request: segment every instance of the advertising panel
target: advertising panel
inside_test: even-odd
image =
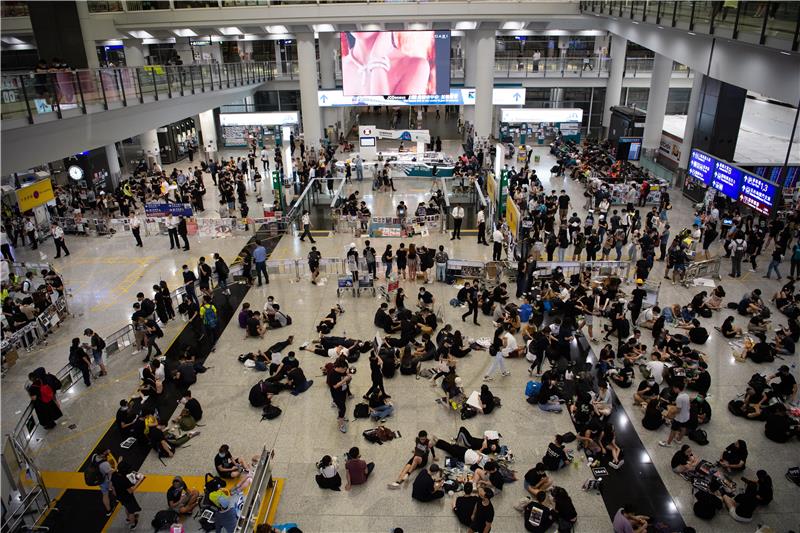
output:
[[[43,179],[21,188],[16,191],[18,206],[20,211],[24,212],[44,204],[54,199],[54,194],[51,179]]]
[[[262,112],[260,113],[221,113],[219,116],[221,126],[269,126],[293,124],[298,124],[298,112]]]
[[[346,32],[340,33],[342,63],[343,93],[348,96],[423,95],[433,95],[448,94],[450,90],[450,30],[436,30],[432,31],[384,31]]]
[[[394,106],[447,105],[460,105],[471,106],[476,104],[476,88],[452,88],[448,93],[437,95],[424,95],[346,96],[342,90],[318,90],[318,102],[320,107],[380,106],[386,105]],[[523,105],[526,97],[526,88],[494,88],[492,93],[493,105]]]
[[[516,124],[517,123],[552,123],[575,122],[582,122],[583,118],[583,110],[579,108],[503,108],[501,111],[501,122]]]

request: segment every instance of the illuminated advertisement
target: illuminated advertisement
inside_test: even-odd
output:
[[[450,30],[430,31],[390,31],[344,32],[340,33],[342,62],[343,93],[348,96],[421,95],[435,95],[448,94],[450,90]]]

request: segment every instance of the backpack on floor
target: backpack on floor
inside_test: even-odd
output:
[[[477,414],[477,410],[470,406],[465,403],[461,410],[461,419],[463,420],[475,417]]]
[[[561,435],[562,441],[563,443],[567,444],[575,441],[577,437],[576,436],[573,432],[568,432]]]
[[[367,441],[381,445],[385,442],[401,437],[400,431],[393,431],[384,426],[378,426],[378,427],[365,430],[362,434]]]
[[[354,418],[369,418],[369,406],[364,403],[358,403],[354,408],[354,412],[353,414]]]
[[[526,385],[525,396],[530,399],[531,398],[536,399],[542,387],[542,383],[534,381],[528,381]]]
[[[204,479],[204,490],[205,494],[209,494],[218,490],[226,486],[226,482],[220,477],[214,475],[210,473],[206,473]]]
[[[687,433],[688,438],[697,444],[702,445],[706,445],[709,443],[706,431],[698,428],[690,431]]]
[[[274,419],[278,417],[282,414],[282,410],[278,407],[273,405],[268,405],[263,408],[261,420],[270,420]]]
[[[171,526],[175,523],[179,522],[180,518],[179,514],[172,510],[163,510],[157,512],[151,522],[154,532],[169,528]]]

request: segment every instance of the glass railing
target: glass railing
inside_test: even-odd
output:
[[[510,58],[496,58],[495,63],[495,77],[515,77],[524,78],[547,77],[607,77],[610,66],[610,59],[605,57],[593,56],[588,58],[582,58],[564,57],[535,59],[530,57]]]
[[[654,58],[638,58],[626,57],[625,64],[624,77],[650,77],[654,68]],[[687,78],[691,77],[692,73],[690,68],[677,62],[673,62],[671,77],[676,78],[682,77]]]
[[[106,68],[51,72],[35,72],[2,76],[2,120],[26,117],[30,124],[57,119],[205,92],[261,83],[275,78],[275,64],[263,62],[244,62],[238,63],[171,66],[158,65],[138,67]],[[296,76],[296,65],[288,71]]]
[[[633,1],[585,0],[581,2],[581,11],[623,18],[708,34],[788,50],[798,51],[800,47],[800,2],[746,2],[700,1]]]

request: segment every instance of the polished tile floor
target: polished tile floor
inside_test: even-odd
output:
[[[291,277],[274,277],[270,285],[251,289],[245,300],[257,308],[272,294],[295,320],[288,329],[266,334],[264,341],[246,339],[235,323],[228,327],[207,363],[211,368],[192,389],[205,408],[202,433],[164,466],[151,454],[141,471],[145,472],[201,475],[213,469],[213,457],[219,445],[227,442],[235,455],[250,457],[265,447],[275,449],[274,476],[286,478],[276,522],[298,522],[305,532],[374,532],[402,526],[406,531],[462,532],[446,501],[421,505],[410,498],[410,485],[396,492],[385,488],[410,456],[414,435],[421,429],[442,438],[454,437],[462,420],[435,404],[436,390],[425,381],[401,375],[386,381],[387,390],[393,397],[397,413],[385,423],[404,437],[380,446],[367,443],[360,433],[375,424],[362,419],[351,421],[347,435],[338,432],[333,408],[319,369],[326,360],[307,352],[297,352],[304,370],[316,382],[308,392],[296,397],[283,393],[275,399],[284,412],[278,420],[260,422],[260,412],[247,404],[248,389],[264,375],[239,365],[235,356],[295,335],[295,346],[314,335],[314,323],[338,302],[345,310],[334,333],[365,339],[375,335],[372,319],[378,300],[367,297],[336,296],[335,278],[313,287],[306,278],[298,282]],[[755,371],[773,371],[777,366],[733,363],[730,347],[714,334],[705,348],[711,362],[713,419],[707,427],[711,444],[695,449],[703,457],[714,461],[734,438],[744,438],[751,448],[746,475],[764,467],[775,481],[775,501],[766,509],[759,510],[752,525],[740,525],[722,514],[709,524],[696,519],[691,512],[692,501],[688,483],[669,470],[671,451],[656,446],[666,431],[650,432],[639,427],[640,414],[631,403],[631,389],[617,392],[685,522],[701,531],[751,532],[759,522],[782,531],[798,527],[798,488],[782,477],[787,468],[798,463],[798,444],[778,445],[763,438],[762,425],[732,418],[724,407]],[[520,476],[541,458],[552,435],[573,429],[567,414],[544,414],[525,403],[523,393],[528,378],[525,361],[508,361],[512,375],[490,383],[493,393],[503,399],[503,407],[486,417],[480,416],[462,423],[475,434],[491,428],[500,431],[514,455]],[[104,302],[101,295],[87,298],[82,317],[71,320],[64,328],[79,328],[100,323],[100,316],[113,315],[118,323],[125,321],[136,291],[146,289],[161,276],[174,276],[182,261],[164,251],[163,237],[146,242],[144,250],[131,252],[130,242],[117,236],[112,239],[69,239],[68,244],[75,251],[63,265],[66,283],[89,279],[76,293],[91,294],[90,288],[102,283],[112,285],[119,277],[100,266],[69,268],[69,261],[115,254],[123,257],[156,256],[139,283],[101,313],[90,314],[90,308]],[[130,393],[135,386],[133,371],[140,363],[133,357],[113,362],[109,383],[118,379],[120,385],[84,393],[66,406],[67,416],[78,419],[83,431],[112,418],[118,399]],[[364,458],[378,465],[367,485],[339,493],[317,489],[314,464],[325,454],[341,456],[352,445],[359,445]],[[591,475],[583,462],[554,474],[554,481],[568,490],[579,513],[578,531],[611,531],[611,525],[601,496],[581,491],[580,486]],[[37,459],[45,469],[73,470],[93,441],[74,436],[63,426],[46,436]],[[520,481],[509,485],[494,501],[496,516],[493,532],[522,531],[522,517],[511,507],[525,492]],[[472,235],[452,242],[447,235],[434,233],[412,242],[444,246],[452,258],[489,259],[490,247],[478,247]],[[456,290],[443,284],[429,285],[447,321],[470,337],[491,336],[491,326],[485,317],[479,327],[459,322],[459,311],[446,305]],[[762,279],[765,261],[760,272],[722,281],[730,299],[737,299],[746,291],[759,286],[767,297],[776,291],[778,283]],[[417,182],[398,183],[398,194],[378,193],[369,198],[375,215],[390,215],[399,199],[426,194]],[[490,359],[484,351],[459,360],[458,371],[467,390],[478,389]],[[350,241],[362,248],[364,239],[343,233],[319,238],[316,245],[324,257],[342,257]],[[582,198],[582,187],[568,180],[549,180],[550,156],[539,148],[542,157],[537,169],[547,187],[567,190],[573,198]],[[14,368],[4,382],[3,413],[7,419],[6,400],[15,401],[32,361]],[[193,243],[192,256],[215,251],[231,254],[240,249],[245,237]],[[661,304],[686,303],[698,289],[686,289],[664,280],[658,297]],[[304,258],[311,245],[285,236],[272,256],[277,259]],[[691,205],[674,190],[670,223],[675,230],[691,223]],[[35,355],[52,367],[66,362],[66,349],[56,347],[72,334],[54,338],[52,346]],[[369,386],[368,362],[362,357],[352,388],[357,399]],[[158,495],[140,495],[146,521],[165,503]],[[396,247],[401,239],[370,239],[378,251],[389,241]],[[123,518],[118,515],[109,531],[124,531]],[[658,264],[650,277],[658,282],[663,276],[663,264]],[[728,315],[723,312],[704,322],[717,325]],[[419,284],[402,282],[412,298]],[[347,187],[368,193],[369,185],[354,184]]]

